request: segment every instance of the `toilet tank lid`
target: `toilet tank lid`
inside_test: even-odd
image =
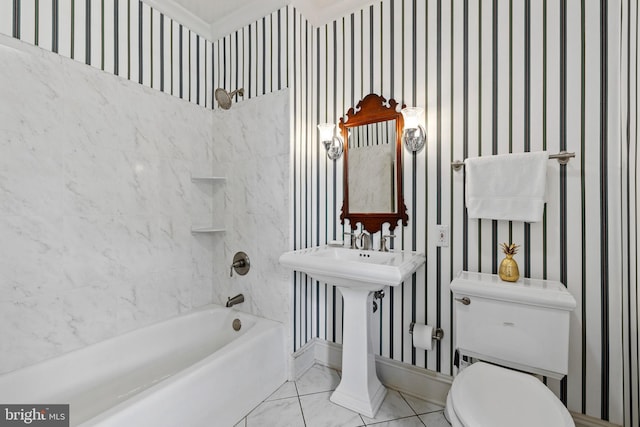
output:
[[[516,282],[506,282],[501,280],[498,275],[465,271],[461,271],[455,279],[451,282],[450,287],[454,294],[482,297],[486,298],[520,303],[570,311],[576,308],[576,300],[562,283],[555,281],[525,278],[521,278]]]

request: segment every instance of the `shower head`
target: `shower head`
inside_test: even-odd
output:
[[[215,97],[220,107],[226,110],[230,108],[232,103],[232,98],[237,94],[244,97],[244,92],[243,87],[237,90],[230,93],[228,93],[225,89],[221,88],[217,88],[215,91]]]

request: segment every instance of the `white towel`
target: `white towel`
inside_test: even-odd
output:
[[[466,204],[470,218],[478,218],[532,222],[538,222],[542,220],[546,195],[546,176],[548,160],[548,154],[545,150],[541,152],[508,154],[465,159],[466,191]]]

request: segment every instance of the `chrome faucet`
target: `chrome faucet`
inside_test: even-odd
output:
[[[243,294],[239,294],[233,297],[228,297],[228,299],[226,303],[226,307],[231,307],[237,304],[244,302],[244,296]]]
[[[371,249],[371,238],[370,234],[369,234],[364,231],[358,236],[358,239],[360,243],[360,249],[364,250],[368,250]]]

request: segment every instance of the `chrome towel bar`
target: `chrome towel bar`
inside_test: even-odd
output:
[[[571,158],[575,158],[575,152],[562,151],[556,154],[549,155],[549,159],[557,159],[560,165],[566,165]],[[454,171],[459,171],[464,165],[464,161],[455,160],[451,164]]]

